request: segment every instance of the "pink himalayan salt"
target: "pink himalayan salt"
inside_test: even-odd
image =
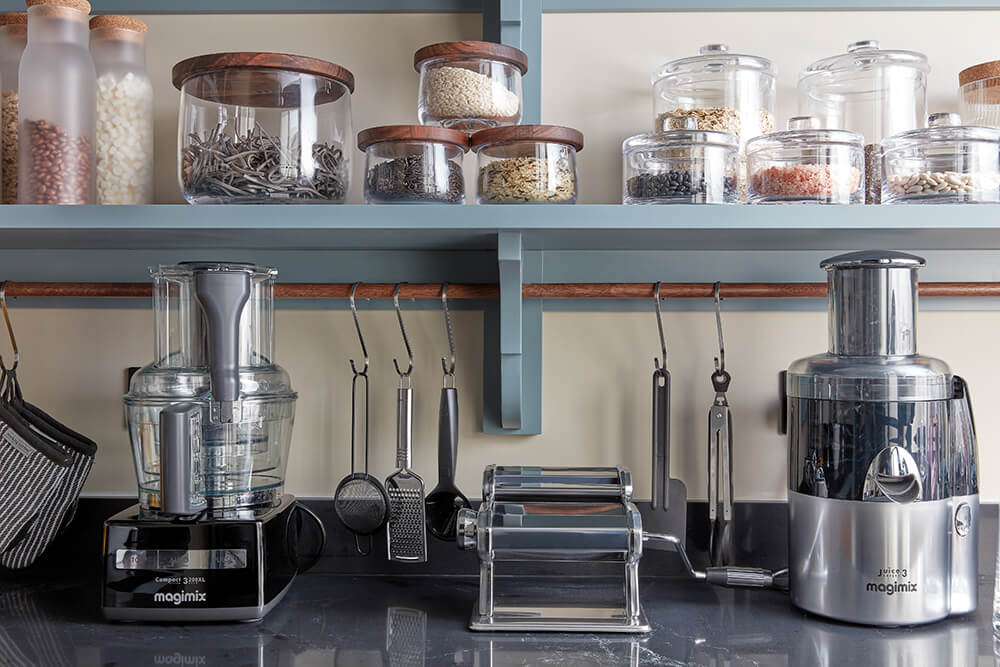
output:
[[[855,167],[809,164],[802,165],[774,166],[759,170],[752,175],[751,184],[754,193],[759,196],[782,197],[797,197],[820,196],[849,193],[853,195],[857,191],[860,184],[860,171]]]

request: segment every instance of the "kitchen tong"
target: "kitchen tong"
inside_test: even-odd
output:
[[[733,484],[732,419],[727,394],[731,381],[731,376],[725,367],[725,355],[721,316],[720,283],[714,284],[714,298],[719,347],[719,355],[714,359],[715,369],[710,377],[716,395],[709,412],[708,429],[708,493],[710,529],[709,546],[710,559],[713,566],[727,565],[733,562]]]

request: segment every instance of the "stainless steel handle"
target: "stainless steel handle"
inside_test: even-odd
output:
[[[412,387],[399,387],[397,391],[397,467],[409,470],[411,461],[412,417]]]
[[[773,587],[774,583],[774,576],[772,572],[766,569],[732,566],[724,566],[722,567],[710,567],[706,569],[706,581],[711,584],[726,587],[763,588]]]
[[[670,373],[664,369],[658,369],[653,372],[652,404],[652,494],[651,505],[654,510],[669,508],[670,447],[670,425],[669,421],[670,403]]]

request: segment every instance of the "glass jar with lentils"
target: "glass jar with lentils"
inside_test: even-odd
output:
[[[18,202],[22,204],[92,204],[95,200],[95,149],[96,79],[94,66],[89,50],[89,3],[84,0],[28,0],[27,42],[19,67],[19,103]]]
[[[0,133],[0,156],[2,156],[2,190],[0,190],[0,200],[4,204],[17,204],[18,148],[18,69],[27,39],[27,14],[23,12],[0,13]]]

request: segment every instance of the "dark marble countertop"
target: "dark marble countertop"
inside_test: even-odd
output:
[[[981,577],[979,612],[922,627],[891,629],[868,628],[827,621],[795,610],[784,592],[718,589],[701,583],[670,578],[644,578],[640,595],[654,631],[644,636],[541,634],[529,635],[474,633],[465,629],[477,590],[476,580],[465,577],[403,577],[306,574],[297,579],[287,597],[268,617],[258,623],[193,625],[112,624],[100,618],[96,583],[0,581],[0,665],[88,666],[177,665],[279,665],[283,667],[398,665],[498,665],[616,665],[839,666],[940,667],[1000,664],[995,656],[991,627],[992,577]],[[560,596],[584,592],[589,584],[582,580],[558,583]],[[555,582],[539,578],[537,587],[556,586]]]

